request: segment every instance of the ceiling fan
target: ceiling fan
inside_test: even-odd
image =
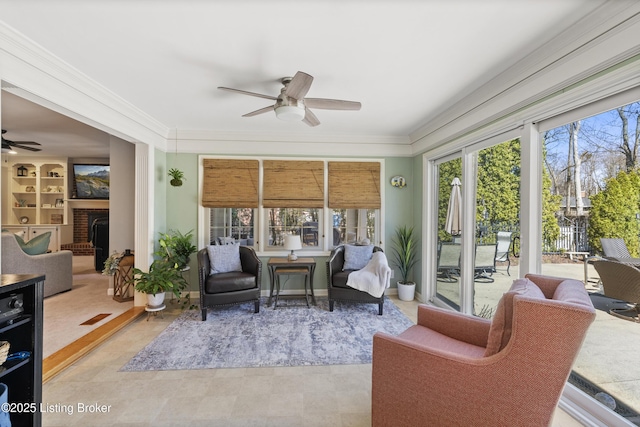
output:
[[[32,147],[30,146],[35,145],[40,146],[41,144],[31,141],[13,141],[6,139],[2,136],[1,138],[2,146],[2,153],[9,153],[14,152],[13,147],[22,149],[36,152],[41,150],[40,148]],[[0,132],[4,135],[7,131],[4,129]]]
[[[313,108],[331,110],[360,110],[361,106],[360,102],[321,98],[305,98],[313,81],[313,77],[305,72],[298,71],[293,78],[287,77],[281,79],[283,87],[279,96],[275,97],[242,90],[225,87],[218,87],[218,89],[267,99],[275,101],[274,105],[269,106],[243,115],[243,117],[250,117],[269,112],[274,110],[279,119],[287,121],[302,121],[312,127],[320,124],[319,120],[309,108]]]

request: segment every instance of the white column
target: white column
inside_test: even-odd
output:
[[[526,123],[521,136],[521,192],[520,245],[519,274],[521,278],[528,273],[541,274],[542,241],[542,151],[540,136],[536,123]]]
[[[146,270],[153,260],[154,212],[153,208],[154,204],[154,148],[142,143],[137,143],[135,147],[135,224],[134,228],[135,238],[135,264],[139,269]],[[147,303],[145,295],[139,292],[135,292],[134,301],[134,306],[143,306]]]

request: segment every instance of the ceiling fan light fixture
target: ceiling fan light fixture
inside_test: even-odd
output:
[[[275,108],[275,112],[278,119],[285,121],[300,121],[304,119],[305,115],[305,108],[300,106],[280,106]]]

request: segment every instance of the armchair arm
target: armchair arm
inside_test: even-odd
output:
[[[201,299],[205,292],[205,283],[210,271],[210,263],[208,255],[207,248],[199,250],[197,254],[199,284]]]
[[[486,347],[491,321],[487,319],[471,316],[450,310],[422,304],[418,306],[418,319],[417,324],[428,328],[457,340],[466,342],[477,346]]]
[[[245,246],[240,246],[240,256],[242,268],[243,272],[250,273],[256,277],[256,284],[259,288],[261,281],[261,268],[262,264],[260,260],[257,256],[253,248]]]
[[[332,285],[332,278],[335,273],[342,270],[344,263],[344,246],[339,246],[334,248],[327,262],[327,285],[330,286]]]

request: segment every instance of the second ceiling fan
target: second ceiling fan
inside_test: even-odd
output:
[[[302,121],[312,127],[320,124],[320,122],[310,108],[333,110],[360,110],[361,106],[360,102],[321,98],[305,98],[313,81],[313,77],[305,72],[298,71],[293,78],[287,76],[281,80],[283,87],[279,96],[275,97],[270,95],[265,95],[247,91],[225,87],[219,87],[217,89],[258,97],[275,101],[274,105],[269,106],[243,115],[243,117],[250,117],[269,112],[274,110],[277,117],[283,120],[290,121]]]

